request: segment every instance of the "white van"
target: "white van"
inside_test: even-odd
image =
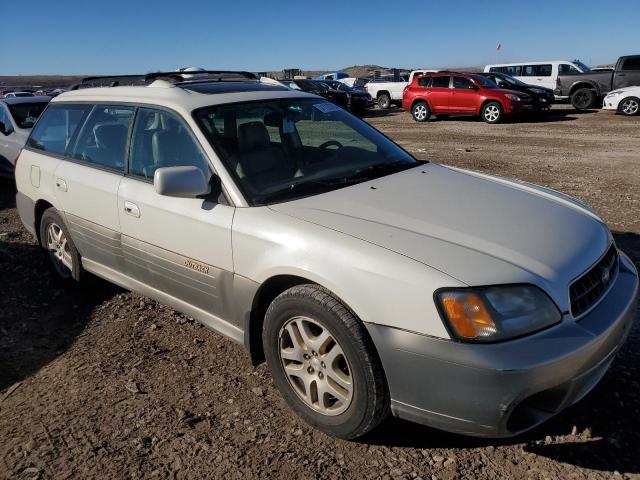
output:
[[[574,73],[587,73],[591,69],[576,59],[576,61],[554,61],[524,62],[501,64],[486,65],[483,72],[497,72],[509,75],[528,84],[541,86],[552,89],[555,89],[558,76]]]

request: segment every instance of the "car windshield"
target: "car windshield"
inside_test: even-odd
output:
[[[472,78],[479,84],[483,87],[486,88],[498,88],[496,84],[494,82],[487,78],[481,75],[471,75]]]
[[[218,105],[197,110],[194,114],[195,118],[251,205],[263,205],[326,192],[394,173],[422,164],[366,123],[333,104],[320,99],[280,99],[265,101]]]
[[[32,128],[39,116],[47,105],[47,102],[26,102],[24,103],[14,103],[9,105],[9,109],[15,121],[19,128],[27,129]]]
[[[527,85],[523,82],[515,78],[505,74],[504,74],[497,77],[512,85],[525,86]]]
[[[323,90],[323,88],[319,82],[317,82],[310,80],[296,80],[295,83],[297,83],[302,89],[306,91],[319,92]]]

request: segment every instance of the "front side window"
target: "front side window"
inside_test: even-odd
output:
[[[32,131],[32,134],[27,142],[27,146],[34,149],[61,155],[65,154],[70,143],[79,125],[87,112],[91,107],[87,105],[79,105],[51,104],[44,112]]]
[[[130,153],[129,174],[152,180],[156,169],[163,167],[188,166],[195,166],[201,169],[207,178],[209,175],[208,161],[183,121],[175,114],[165,110],[146,108],[140,108],[137,113],[131,141]],[[213,123],[212,128],[216,129],[219,135],[224,135],[224,122]]]
[[[537,76],[550,77],[552,74],[552,65],[550,64],[542,64],[540,65],[536,65],[536,69],[535,69]]]
[[[253,205],[267,204],[325,192],[400,171],[421,164],[369,125],[329,102],[319,99],[282,99],[277,100],[218,105],[197,110],[194,115],[202,129],[249,201]],[[224,125],[224,133],[220,132],[219,125]]]
[[[23,103],[13,104],[9,106],[10,112],[19,128],[27,129],[32,128],[36,121],[47,106],[47,102],[30,102],[28,103]]]
[[[627,71],[632,70],[640,70],[640,57],[636,57],[634,58],[629,58],[624,61],[622,68],[622,70]]]
[[[435,76],[437,77],[432,77],[432,80],[430,86],[432,88],[449,88],[450,78],[449,76]]]
[[[79,133],[72,154],[73,158],[104,167],[123,171],[126,154],[127,139],[134,108],[129,106],[97,105],[93,107]]]
[[[471,81],[468,79],[464,77],[459,77],[455,76],[454,78],[453,76],[453,88],[456,89],[468,89],[473,85]]]

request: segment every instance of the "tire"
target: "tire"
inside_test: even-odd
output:
[[[431,116],[431,112],[427,103],[423,101],[420,101],[415,103],[412,107],[411,111],[413,118],[416,122],[425,122],[429,120]]]
[[[489,102],[482,107],[481,112],[481,116],[483,121],[490,124],[497,124],[502,122],[504,115],[502,105],[498,102]]]
[[[43,213],[40,224],[40,238],[41,246],[46,250],[50,260],[49,264],[53,272],[57,279],[65,283],[78,282],[82,281],[86,275],[81,263],[81,258],[62,218],[56,209],[52,207],[48,209]]]
[[[266,312],[262,338],[266,360],[277,387],[290,407],[306,422],[329,435],[345,439],[352,439],[362,436],[373,429],[389,415],[389,394],[381,363],[371,340],[362,324],[331,292],[317,285],[308,284],[293,287],[280,294],[272,303]]]
[[[379,108],[384,110],[390,108],[391,104],[391,99],[388,93],[383,93],[379,95],[377,99],[377,103]]]
[[[579,110],[585,110],[590,109],[594,107],[596,102],[596,94],[594,90],[587,88],[580,88],[571,94],[570,99],[571,103],[573,107]]]
[[[640,114],[640,99],[636,97],[626,97],[620,101],[618,108],[618,112],[626,116],[634,116]]]

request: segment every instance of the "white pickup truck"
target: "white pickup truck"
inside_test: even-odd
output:
[[[390,108],[392,104],[401,104],[403,92],[404,88],[412,82],[413,78],[416,74],[431,73],[435,73],[439,70],[427,69],[415,70],[411,71],[408,81],[388,82],[377,82],[373,81],[369,82],[364,87],[374,100],[376,100],[377,104],[380,109],[386,109]]]

